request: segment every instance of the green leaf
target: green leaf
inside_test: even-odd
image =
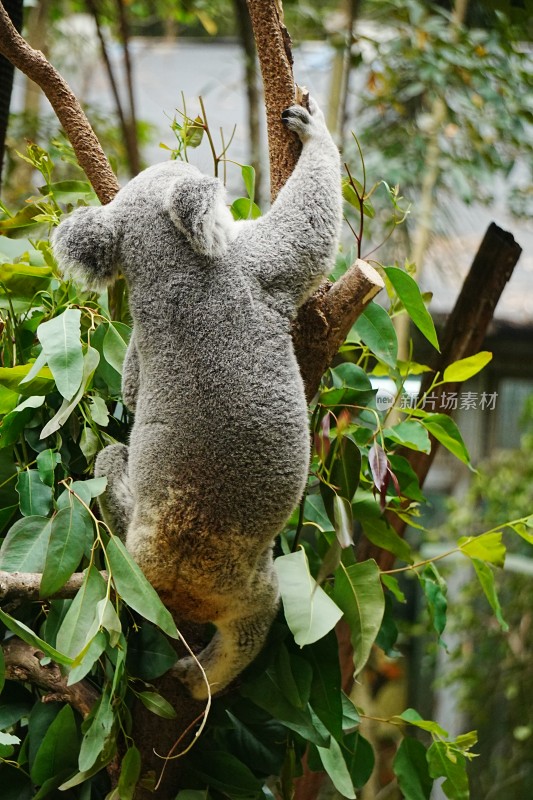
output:
[[[72,399],[79,387],[82,380],[84,369],[84,363],[80,332],[81,311],[78,309],[68,308],[61,314],[46,322],[40,324],[37,330],[37,334],[58,389],[61,394],[67,401]]]
[[[399,602],[403,603],[407,602],[405,595],[399,586],[398,579],[393,576],[382,573],[380,577],[382,582],[386,587],[394,596]]]
[[[242,176],[245,186],[248,197],[253,201],[255,197],[255,193],[256,175],[254,167],[250,165],[243,165],[241,168],[241,172]]]
[[[28,717],[34,705],[35,700],[31,693],[20,684],[11,681],[7,681],[4,686],[0,699],[0,729],[6,729],[18,722],[24,717]]]
[[[393,427],[387,428],[383,430],[383,435],[388,439],[410,449],[426,453],[430,453],[431,447],[431,443],[427,432],[421,423],[415,420],[407,420],[397,424]]]
[[[38,470],[42,483],[50,487],[54,486],[55,467],[61,462],[61,457],[59,453],[51,449],[47,449],[38,453],[36,460]]]
[[[49,286],[52,276],[52,268],[45,266],[37,266],[21,263],[14,264],[4,263],[0,263],[0,284],[2,288],[7,294],[30,299],[38,292],[44,290]]]
[[[275,719],[291,730],[296,732],[306,740],[325,747],[329,741],[316,729],[308,706],[304,709],[296,707],[287,699],[285,687],[285,676],[281,675],[274,667],[270,667],[255,678],[247,682],[241,687],[240,691],[243,696],[249,699]]]
[[[158,628],[146,621],[137,631],[130,632],[128,642],[127,661],[129,673],[144,680],[149,681],[159,677],[169,670],[177,660],[177,655],[168,641]]]
[[[439,351],[440,351],[434,323],[425,305],[419,288],[416,282],[408,273],[401,269],[396,267],[385,267],[385,271],[387,276],[410,317],[415,325],[431,344]]]
[[[278,577],[286,620],[297,644],[301,647],[316,641],[326,635],[335,625],[342,616],[341,611],[316,582],[310,573],[306,553],[301,547],[297,552],[278,557],[275,561],[275,569]]]
[[[393,768],[398,780],[399,787],[405,800],[430,800],[431,791],[433,786],[433,781],[430,776],[426,756],[426,749],[422,743],[412,737],[406,737],[402,741],[394,759]]]
[[[0,384],[0,415],[4,415],[10,412],[17,406],[19,394],[16,392],[10,390]]]
[[[490,564],[476,558],[472,558],[472,563],[480,583],[487,599],[503,631],[507,632],[510,628],[503,617],[502,610],[496,590],[494,573]]]
[[[106,361],[121,375],[128,342],[131,335],[131,329],[125,324],[118,322],[112,322],[108,325],[103,342],[103,353]]]
[[[99,630],[94,637],[83,649],[73,661],[72,668],[68,676],[67,685],[70,686],[80,681],[89,673],[93,666],[100,657],[106,648],[107,644],[107,639],[104,631]]]
[[[394,369],[397,363],[398,342],[394,326],[386,310],[376,302],[372,301],[359,317],[354,326],[355,331],[362,342],[382,361],[390,367]]]
[[[342,497],[349,503],[355,494],[360,481],[361,463],[361,453],[356,443],[348,436],[340,436],[334,443],[326,460],[326,472],[329,477],[329,483],[333,486],[334,490],[325,484],[321,484],[321,491],[326,509],[331,519],[335,520],[334,502],[336,495]],[[351,529],[349,536],[351,543]]]
[[[72,659],[52,647],[38,636],[28,627],[23,623],[15,619],[1,610],[0,611],[0,619],[11,631],[17,635],[24,641],[40,650],[52,659],[59,664],[68,666],[72,663]]]
[[[40,407],[44,402],[44,397],[39,396],[30,397],[21,403],[11,412],[4,417],[0,424],[0,448],[15,444],[25,427],[31,420],[34,416],[34,409]]]
[[[51,779],[63,770],[75,768],[77,760],[79,746],[78,733],[73,711],[69,705],[65,705],[58,714],[50,725],[36,754],[31,771],[31,777],[35,784],[41,785],[47,780]]]
[[[50,512],[53,502],[53,493],[51,487],[44,484],[41,479],[40,473],[36,470],[24,470],[19,473],[16,487],[20,500],[20,510],[23,515],[27,517],[34,516],[46,516]]]
[[[347,798],[352,798],[355,800],[356,796],[351,777],[344,759],[340,745],[335,738],[331,737],[328,747],[317,746],[321,761],[333,784],[342,797]]]
[[[5,685],[5,664],[4,653],[2,647],[0,647],[0,695]]]
[[[111,646],[116,647],[121,637],[122,631],[120,620],[111,600],[106,596],[97,603],[95,617],[87,638],[91,638],[97,634],[99,630],[103,629],[108,632]]]
[[[521,523],[517,523],[509,526],[511,529],[527,542],[530,544],[533,544],[533,533],[527,530],[526,525],[531,528],[531,518],[525,524]]]
[[[404,539],[400,538],[396,532],[388,523],[381,513],[378,505],[372,500],[362,500],[362,501],[354,503],[352,508],[354,519],[359,520],[368,539],[377,546],[387,550],[395,555],[400,559],[408,563],[412,563],[413,559],[410,546]]]
[[[95,395],[89,398],[89,412],[92,419],[96,424],[102,427],[106,427],[109,423],[109,411],[103,398],[99,396]]]
[[[114,583],[118,593],[125,602],[145,618],[157,625],[168,635],[172,638],[179,638],[179,634],[170,613],[162,603],[159,597],[123,544],[116,536],[111,536],[106,548],[106,552]]]
[[[80,401],[91,378],[98,365],[100,357],[99,352],[90,346],[83,358],[81,383],[75,395],[70,401],[64,399],[60,408],[51,420],[45,426],[41,432],[40,437],[42,439],[46,438],[58,430],[65,423]]]
[[[0,367],[0,384],[8,389],[24,396],[48,395],[54,388],[54,380],[51,372],[48,367],[42,366],[44,360],[38,363],[39,359],[34,363],[39,367],[33,372],[34,365],[30,364],[20,365],[8,368],[4,367]]]
[[[322,532],[333,531],[334,527],[326,512],[323,501],[321,496],[317,494],[315,495],[308,494],[305,500],[305,515],[306,524],[312,523],[315,526]]]
[[[448,416],[444,414],[432,414],[421,419],[421,423],[429,432],[436,439],[454,455],[460,460],[472,469],[472,467],[469,454],[458,428],[454,421]]]
[[[32,572],[41,573],[44,567],[47,549],[51,531],[51,520],[41,516],[26,517],[17,521],[9,530],[0,549],[0,569],[9,572]]]
[[[349,501],[345,498],[335,494],[334,499],[334,516],[335,530],[338,541],[343,548],[349,547],[353,542],[353,529],[352,510]]]
[[[138,697],[146,708],[147,708],[153,713],[161,717],[168,719],[174,719],[177,715],[175,710],[169,702],[157,692],[152,692],[146,691],[139,693]]]
[[[374,751],[370,743],[357,731],[345,736],[343,749],[345,760],[351,776],[352,781],[357,790],[362,787],[369,781],[375,765]]]
[[[492,360],[493,354],[488,351],[480,351],[475,355],[459,360],[453,363],[446,368],[442,379],[444,383],[460,383],[467,380],[477,374]]]
[[[91,566],[87,572],[84,582],[71,603],[59,630],[57,635],[56,644],[63,652],[73,659],[77,657],[89,643],[91,638],[89,634],[95,620],[97,603],[106,596],[106,582],[95,567]]]
[[[462,537],[457,541],[462,553],[472,559],[474,558],[491,563],[499,567],[503,567],[505,561],[506,549],[502,541],[502,532],[490,532],[472,537]]]
[[[302,650],[302,654],[312,667],[312,677],[309,700],[312,709],[330,733],[341,743],[342,739],[343,709],[341,687],[341,676],[338,653],[338,646],[335,632],[331,631],[328,635]]]
[[[83,738],[78,759],[79,771],[86,772],[93,767],[103,752],[107,750],[110,746],[110,740],[114,739],[113,733],[114,723],[113,709],[111,703],[110,691],[106,691],[100,699],[93,713],[92,720]]]
[[[274,662],[275,678],[287,700],[296,708],[303,709],[307,707],[310,697],[312,677],[312,669],[307,660],[294,653],[290,654],[286,646],[282,643]]]
[[[139,779],[141,771],[141,760],[140,753],[136,746],[132,745],[126,752],[121,764],[120,776],[118,783],[118,794],[121,800],[133,800],[135,792],[135,788]]]
[[[447,593],[447,586],[434,564],[429,564],[422,571],[417,573],[422,587],[427,600],[430,614],[435,629],[440,639],[446,625],[447,603],[446,595]]]
[[[449,800],[469,800],[470,795],[466,767],[466,758],[458,752],[451,753],[447,747],[447,743],[438,741],[431,745],[427,753],[427,758],[430,776],[435,779],[444,776],[445,780],[441,787]]]
[[[69,507],[61,510],[53,517],[50,537],[40,589],[40,597],[46,597],[54,594],[62,587],[78,566],[83,555],[86,540],[84,516],[79,508],[79,504],[73,504]]]
[[[281,728],[281,726],[265,724],[265,720],[261,718],[257,723],[252,719],[249,724],[245,724],[226,708],[225,712],[232,725],[232,729],[224,740],[230,746],[226,748],[233,753],[246,764],[260,765],[261,773],[266,774],[278,775],[281,767],[281,748],[274,738]],[[187,800],[187,789],[177,795],[182,800]],[[190,790],[190,800],[198,800],[195,796],[195,790]],[[204,792],[199,800],[206,800],[207,789]]]
[[[262,796],[261,788],[262,784],[253,774],[249,768],[233,755],[225,751],[210,750],[203,759],[197,759],[194,765],[195,776],[210,787],[218,790],[228,797],[235,798],[257,798]]]
[[[435,736],[441,738],[448,738],[448,732],[441,727],[438,723],[430,720],[424,720],[416,710],[411,708],[409,708],[395,718],[400,719],[412,725],[430,733]]]
[[[385,606],[382,586],[379,575],[379,568],[374,560],[369,560],[364,562],[353,564],[347,567],[341,563],[335,575],[334,600],[342,610],[345,618],[350,628],[355,674],[359,673],[367,661],[373,644],[381,626]]]
[[[253,201],[246,197],[238,198],[232,203],[230,209],[235,220],[258,219],[261,215],[261,209]]]

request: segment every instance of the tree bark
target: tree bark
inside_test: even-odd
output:
[[[444,373],[447,366],[460,359],[473,355],[479,351],[494,315],[495,308],[523,250],[515,241],[512,234],[501,229],[495,223],[491,223],[478,250],[453,309],[447,320],[441,339],[441,354],[437,353],[429,365],[433,372],[427,373],[421,387],[421,395],[428,391],[434,372]],[[431,452],[427,454],[411,450],[403,450],[402,455],[407,459],[414,470],[422,487],[440,444],[431,436]],[[358,560],[375,559],[382,570],[391,569],[395,559],[394,555],[373,545],[364,538],[358,550]],[[435,412],[450,414],[451,410],[438,403],[443,391],[450,392],[458,391],[460,384],[447,384],[443,387],[438,387],[431,393],[436,397]],[[389,514],[389,521],[399,535],[403,537],[407,524],[394,514]]]
[[[273,201],[292,172],[297,161],[301,149],[299,140],[281,124],[281,112],[297,101],[292,67],[293,61],[290,36],[284,24],[281,0],[247,0],[263,81],[264,96],[266,111],[270,166],[270,185],[271,197]]]
[[[14,68],[12,63],[4,55],[0,55],[0,187],[2,183],[2,175],[9,114],[14,74]],[[23,16],[23,0],[5,0],[5,10],[11,22],[16,30],[20,33],[22,28]]]
[[[2,645],[5,662],[5,679],[28,683],[37,686],[46,692],[42,702],[51,702],[56,701],[68,703],[81,714],[83,718],[87,717],[92,707],[99,697],[99,693],[87,682],[81,681],[71,686],[67,686],[67,678],[63,676],[58,666],[52,662],[43,667],[40,662],[45,654],[14,636]]]
[[[31,48],[14,27],[2,3],[0,3],[0,53],[16,67],[26,74],[40,86],[49,100],[73,147],[81,167],[85,172],[101,202],[105,203],[110,201],[118,191],[119,185],[99,142],[74,94],[59,73],[47,60],[42,53]]]
[[[250,16],[246,0],[233,0],[237,25],[243,51],[244,61],[245,80],[248,108],[248,122],[250,162],[255,171],[255,198],[260,206],[262,202],[261,140],[260,133],[260,92],[258,84],[256,62],[256,48]]]

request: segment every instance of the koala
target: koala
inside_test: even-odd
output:
[[[133,333],[124,364],[123,401],[136,411],[128,445],[114,444],[99,452],[94,474],[108,478],[101,506],[105,521],[120,538],[175,617],[216,626],[214,636],[198,656],[214,693],[224,689],[261,651],[280,600],[271,554],[274,540],[301,497],[306,483],[310,454],[307,409],[302,381],[291,341],[291,319],[332,267],[337,248],[342,210],[339,154],[317,105],[310,99],[310,110],[295,105],[283,112],[282,122],[302,140],[302,152],[294,171],[267,214],[255,220],[235,221],[227,207],[223,184],[187,163],[169,162],[150,167],[129,182],[107,206],[77,209],[57,227],[52,242],[60,269],[98,290],[122,273],[128,282]],[[197,665],[191,657],[180,659],[173,670],[195,698],[206,698],[208,689]]]

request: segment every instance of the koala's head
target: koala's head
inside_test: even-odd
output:
[[[128,230],[141,231],[140,241],[149,244],[150,240],[158,236],[157,227],[158,218],[167,228],[169,218],[175,227],[177,249],[187,243],[195,253],[205,258],[214,259],[223,255],[229,243],[235,237],[235,222],[225,202],[226,198],[224,186],[219,180],[204,175],[194,166],[181,162],[168,162],[144,170],[120,190],[112,202],[105,206],[79,208],[63,221],[52,235],[52,244],[60,269],[91,288],[100,289],[113,281],[123,266],[127,269],[127,246],[122,246]],[[146,229],[146,237],[142,236],[143,225]]]

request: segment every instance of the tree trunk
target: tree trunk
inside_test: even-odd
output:
[[[14,75],[14,69],[13,65],[4,55],[0,55],[0,187],[2,183],[2,175],[6,140],[10,106]],[[23,16],[23,0],[5,0],[5,9],[10,19],[16,30],[20,33],[22,28]]]
[[[257,77],[256,48],[251,21],[246,0],[233,0],[237,25],[243,51],[244,61],[245,80],[248,109],[249,156],[250,162],[255,171],[255,201],[262,205],[261,133],[260,128],[260,92]]]
[[[479,351],[494,315],[495,308],[523,250],[515,241],[512,235],[491,222],[475,257],[452,312],[448,318],[441,339],[441,354],[437,353],[429,365],[433,371],[442,373],[454,361],[473,355]],[[415,472],[422,487],[440,444],[432,437],[431,453],[427,454],[407,449],[401,454],[408,460]],[[374,557],[382,570],[392,569],[395,558],[390,552],[379,549],[363,538],[358,551],[358,561]],[[433,393],[437,399],[435,408],[436,412],[450,414],[450,409],[440,406],[438,401],[444,389],[446,393],[458,391],[460,384],[447,384],[435,389]],[[406,523],[392,513],[388,519],[400,537],[405,534]],[[421,387],[422,396],[428,389],[434,372],[426,375]]]

